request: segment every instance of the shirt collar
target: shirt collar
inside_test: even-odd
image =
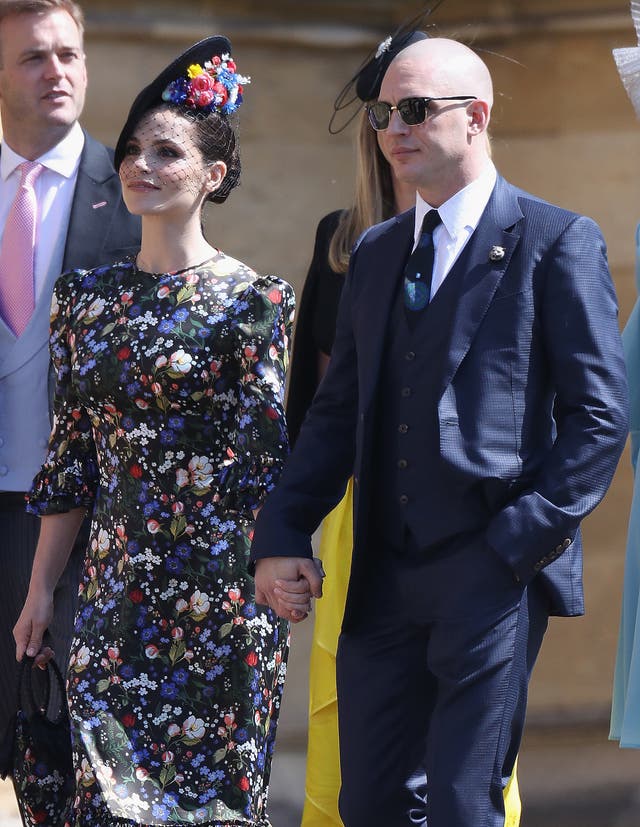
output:
[[[454,239],[465,229],[472,231],[476,228],[485,209],[495,185],[497,177],[497,172],[493,163],[489,162],[487,167],[481,175],[441,205],[438,209],[442,222],[450,237]],[[420,195],[416,192],[416,204],[414,238],[416,244],[420,236],[423,220],[427,212],[434,208],[425,201]]]
[[[83,131],[77,121],[62,140],[36,160],[48,169],[61,175],[66,178],[71,178],[77,170],[84,145],[85,140]],[[4,140],[0,157],[0,176],[4,182],[22,162],[28,160],[15,152]]]

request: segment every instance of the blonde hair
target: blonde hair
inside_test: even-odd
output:
[[[351,207],[343,211],[329,247],[328,259],[331,269],[339,273],[345,273],[348,268],[351,250],[358,237],[370,226],[391,217],[395,214],[395,203],[391,170],[378,145],[376,134],[369,124],[364,107],[359,120],[356,147],[355,201]]]
[[[7,17],[24,14],[43,13],[47,13],[60,10],[65,11],[70,15],[76,24],[81,34],[84,32],[84,15],[82,9],[75,0],[3,0],[0,3],[0,21]]]

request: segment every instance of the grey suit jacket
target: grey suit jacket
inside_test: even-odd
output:
[[[19,490],[25,483],[15,486],[16,469],[29,469],[35,473],[43,458],[50,428],[50,414],[46,401],[51,395],[47,393],[49,356],[48,349],[50,300],[57,274],[52,273],[36,304],[33,316],[21,337],[17,340],[0,318],[0,490]],[[118,176],[113,167],[113,152],[85,133],[85,143],[80,162],[66,239],[63,263],[63,271],[79,267],[88,269],[117,259],[138,249],[140,240],[140,219],[128,212],[122,200]],[[29,433],[27,442],[17,435]],[[20,421],[15,422],[17,411]]]

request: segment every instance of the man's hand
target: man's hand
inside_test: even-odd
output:
[[[268,605],[280,616],[293,622],[299,622],[306,618],[311,609],[311,597],[322,597],[322,578],[316,565],[312,559],[291,557],[271,557],[256,560],[255,588],[256,602]]]

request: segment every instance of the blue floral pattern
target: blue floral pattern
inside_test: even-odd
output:
[[[254,600],[253,580],[246,572],[254,511],[279,477],[287,450],[283,395],[294,302],[292,287],[278,278],[259,276],[238,261],[219,253],[198,268],[163,275],[144,273],[131,260],[89,271],[74,271],[58,279],[52,305],[51,351],[57,378],[54,423],[48,454],[29,496],[30,510],[43,515],[85,505],[94,511],[68,672],[68,696],[73,729],[76,794],[68,825],[269,825],[265,803],[288,650],[288,625]]]

